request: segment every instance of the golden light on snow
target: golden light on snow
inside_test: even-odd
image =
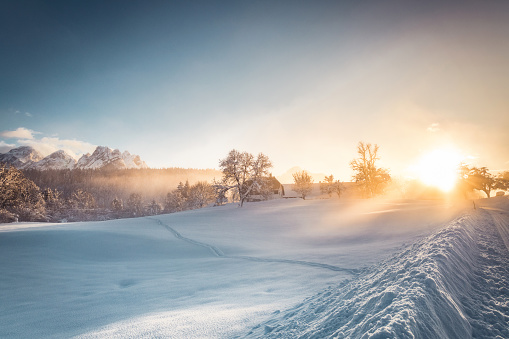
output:
[[[414,168],[419,180],[423,182],[424,184],[438,188],[445,192],[450,191],[456,184],[458,177],[458,167],[461,163],[462,157],[459,152],[453,149],[438,149],[423,155],[419,160],[417,164]]]

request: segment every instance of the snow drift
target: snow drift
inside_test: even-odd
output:
[[[468,338],[509,337],[509,263],[507,249],[497,227],[507,227],[507,223],[502,225],[487,212],[482,211],[458,218],[445,228],[419,241],[399,254],[366,270],[355,279],[327,289],[255,328],[245,337],[294,338]]]

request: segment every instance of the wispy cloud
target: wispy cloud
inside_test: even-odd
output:
[[[76,158],[78,158],[81,154],[94,152],[96,146],[90,143],[82,141],[71,139],[60,139],[57,137],[44,137],[40,139],[30,139],[18,140],[19,145],[31,146],[45,156],[50,154],[58,150],[63,150]]]
[[[0,140],[0,153],[5,153],[9,151],[10,150],[16,146],[13,144],[9,144],[4,141]]]
[[[0,132],[0,137],[10,139],[30,139],[28,140],[34,139],[34,134],[38,134],[38,132],[35,132],[31,130],[27,129],[23,127],[19,127],[19,128],[13,131],[6,131]]]
[[[25,116],[29,117],[33,117],[33,115],[31,113],[27,112],[25,112]]]
[[[76,158],[85,153],[90,153],[95,150],[96,146],[88,142],[72,139],[60,139],[56,134],[49,137],[38,137],[43,133],[20,127],[18,129],[11,131],[6,131],[0,132],[0,138],[9,139],[17,139],[15,143],[11,142],[7,142],[4,140],[0,140],[0,153],[8,152],[11,149],[20,146],[31,146],[45,156],[59,150],[63,150]]]
[[[431,132],[435,132],[440,131],[440,124],[438,123],[432,123],[427,129],[427,131]]]

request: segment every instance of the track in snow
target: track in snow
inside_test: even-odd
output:
[[[259,262],[276,263],[282,263],[298,265],[321,268],[336,271],[346,272],[355,275],[359,274],[359,270],[339,267],[332,265],[320,263],[297,260],[285,259],[263,258],[247,256],[233,256],[224,254],[220,249],[212,245],[186,237],[170,226],[155,218],[147,218],[155,221],[166,229],[176,237],[176,238],[189,243],[193,245],[203,247],[211,251],[213,255],[220,258],[237,259]]]
[[[482,209],[487,211],[491,216],[498,231],[507,249],[509,250],[509,225],[507,219],[508,212],[501,209],[488,207],[481,207]],[[506,218],[502,217],[506,214]]]

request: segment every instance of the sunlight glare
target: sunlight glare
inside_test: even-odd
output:
[[[461,155],[456,151],[452,149],[438,149],[422,156],[416,167],[416,171],[420,180],[426,185],[436,187],[445,192],[449,192],[456,184],[458,173],[458,167],[462,159]]]

